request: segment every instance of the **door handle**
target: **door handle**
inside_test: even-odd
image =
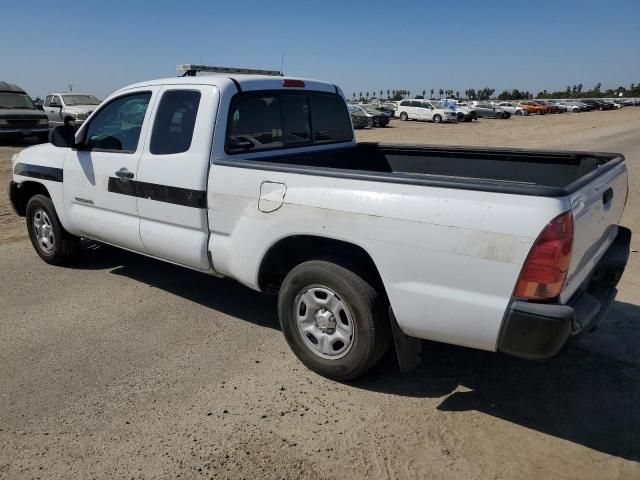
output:
[[[115,172],[116,176],[123,180],[126,180],[134,178],[134,174],[123,167],[119,170]]]
[[[614,193],[613,189],[610,187],[603,193],[602,200],[604,205],[606,205],[613,199]]]

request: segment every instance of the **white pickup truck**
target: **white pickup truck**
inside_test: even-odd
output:
[[[352,379],[368,371],[394,342],[402,370],[411,369],[419,357],[421,338],[535,359],[555,356],[571,336],[591,330],[612,303],[629,255],[630,231],[618,224],[626,202],[628,182],[624,158],[620,154],[356,143],[343,94],[334,84],[306,79],[245,74],[222,74],[147,81],[123,88],[106,99],[73,136],[61,126],[52,131],[51,143],[28,148],[14,156],[10,197],[16,213],[26,217],[28,232],[38,256],[56,266],[71,260],[82,236],[212,275],[231,277],[250,288],[279,295],[279,319],[288,344],[303,363],[320,374],[339,380]]]

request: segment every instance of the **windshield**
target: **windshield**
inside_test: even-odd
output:
[[[36,109],[35,105],[29,96],[23,93],[13,92],[0,92],[0,108],[17,109]]]
[[[87,105],[96,105],[100,104],[100,100],[95,97],[96,96],[90,95],[79,95],[73,94],[75,95],[63,95],[63,99],[66,106]]]
[[[437,101],[432,101],[430,102],[432,106],[438,109],[443,109],[444,107],[442,103],[443,102]]]

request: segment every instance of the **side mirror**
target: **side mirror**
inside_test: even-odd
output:
[[[36,105],[36,108],[41,111],[44,111],[43,105]]]
[[[66,148],[72,148],[76,146],[75,137],[75,132],[74,128],[70,125],[62,125],[50,130],[49,135],[49,142],[53,145],[57,147]]]

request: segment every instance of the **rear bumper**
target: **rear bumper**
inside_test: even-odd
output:
[[[617,293],[616,287],[624,271],[629,256],[631,231],[624,227],[618,227],[618,233],[615,239],[598,264],[590,278],[565,305],[534,303],[516,300],[512,303],[505,319],[498,343],[498,351],[527,359],[543,359],[552,357],[559,353],[570,337],[592,330],[601,318],[605,316]]]

